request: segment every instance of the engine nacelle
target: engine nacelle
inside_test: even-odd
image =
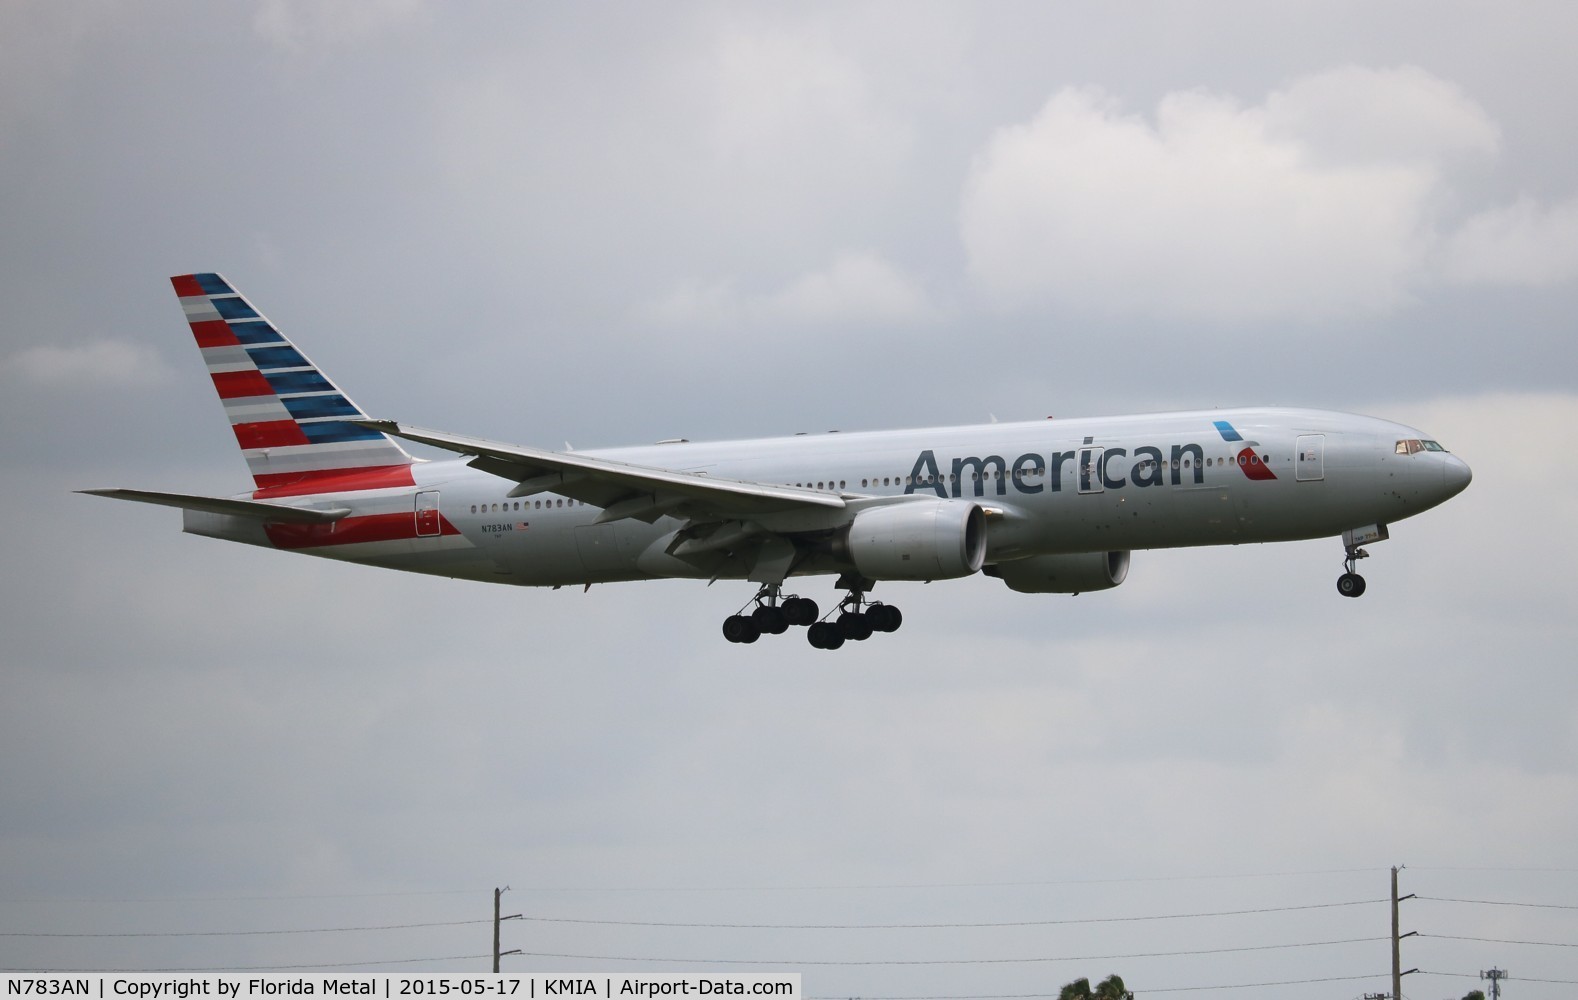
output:
[[[1077,593],[1110,589],[1121,584],[1127,576],[1130,560],[1129,551],[1100,552],[1044,555],[1006,562],[986,568],[986,574],[1002,579],[1011,590],[1023,593]]]
[[[986,551],[985,514],[979,506],[970,502],[938,499],[907,501],[859,511],[844,534],[843,551],[863,576],[877,580],[929,580],[965,577],[982,569]]]

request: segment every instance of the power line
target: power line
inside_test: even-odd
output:
[[[1423,900],[1470,904],[1504,906],[1549,909],[1578,910],[1578,905],[1570,904],[1554,904],[1508,901],[1483,900],[1447,897],[1419,896],[1415,898]]]
[[[1171,876],[1124,876],[1103,878],[1005,881],[836,884],[804,885],[668,886],[610,886],[606,887],[530,886],[516,891],[578,893],[665,893],[844,891],[976,888],[1008,888],[1079,885],[1094,885],[1276,878],[1377,872],[1385,869],[1366,867],[1245,873],[1227,873]]]
[[[1462,978],[1478,980],[1483,978],[1483,973],[1456,973],[1421,970],[1420,975],[1454,978]],[[1578,985],[1578,980],[1543,979],[1526,976],[1519,976],[1518,982],[1529,982],[1547,984]]]
[[[976,929],[1155,921],[1263,914],[1378,904],[1387,900],[1381,899],[1192,913],[1090,918],[1045,919],[1012,921],[977,922],[876,924],[795,924],[679,922],[531,916],[522,918],[533,922],[593,925],[704,929],[826,930]]]
[[[1464,936],[1423,933],[1419,933],[1420,937],[1462,941],[1550,947],[1578,948],[1578,943],[1562,942],[1549,942]]]
[[[706,965],[815,966],[904,966],[985,965],[1078,962],[1241,953],[1332,946],[1390,940],[1384,936],[1266,945],[1101,955],[1013,958],[877,960],[739,959],[601,955],[559,952],[521,951],[522,956],[579,960],[666,963]]]

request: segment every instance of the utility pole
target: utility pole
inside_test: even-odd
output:
[[[504,891],[509,891],[509,886],[494,889],[493,948],[492,972],[496,973],[500,972],[500,959],[503,954],[518,954],[521,949],[513,949],[504,952],[500,952],[500,925],[502,920],[513,919],[520,919],[523,915],[517,914],[501,917],[501,896]]]
[[[1401,976],[1419,971],[1415,968],[1405,972],[1401,969],[1400,950],[1400,942],[1403,937],[1412,936],[1418,932],[1400,934],[1399,903],[1405,899],[1414,898],[1414,894],[1402,897],[1398,896],[1398,873],[1401,866],[1393,866],[1391,870],[1391,937],[1392,959],[1392,1000],[1401,1000]]]
[[[1508,976],[1507,971],[1496,968],[1486,971],[1481,971],[1480,978],[1491,982],[1491,1000],[1499,1000],[1500,996],[1500,981]]]

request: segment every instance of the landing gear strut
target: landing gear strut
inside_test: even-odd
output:
[[[753,643],[763,634],[782,634],[791,626],[811,625],[818,618],[819,608],[813,600],[796,596],[781,599],[781,587],[775,583],[762,586],[752,600],[756,607],[747,614],[744,609],[725,620],[722,627],[724,637],[732,643]]]
[[[813,647],[830,650],[840,648],[846,640],[863,641],[876,632],[894,632],[902,625],[902,614],[895,606],[865,602],[865,593],[875,585],[875,581],[847,574],[839,579],[837,586],[848,589],[848,594],[839,602],[836,619],[830,614],[829,619],[812,624],[806,637]]]
[[[1355,598],[1362,596],[1367,588],[1365,578],[1355,572],[1357,560],[1368,557],[1369,553],[1357,545],[1346,544],[1345,572],[1338,578],[1337,585],[1338,592],[1346,597]]]
[[[1337,581],[1337,589],[1344,597],[1357,598],[1364,594],[1366,587],[1365,579],[1356,573],[1357,561],[1369,556],[1362,546],[1389,538],[1389,530],[1386,524],[1374,524],[1344,531],[1342,537],[1345,550],[1344,572]]]

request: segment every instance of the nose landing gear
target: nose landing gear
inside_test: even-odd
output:
[[[1362,596],[1366,589],[1366,580],[1355,571],[1358,560],[1369,557],[1369,553],[1352,541],[1345,539],[1345,571],[1337,581],[1337,591],[1345,597],[1354,598]]]
[[[1345,597],[1354,598],[1362,596],[1366,589],[1366,581],[1356,571],[1357,561],[1369,556],[1362,546],[1373,542],[1385,540],[1389,537],[1388,527],[1382,523],[1361,528],[1345,531],[1342,536],[1345,550],[1344,572],[1337,581],[1337,591]]]

